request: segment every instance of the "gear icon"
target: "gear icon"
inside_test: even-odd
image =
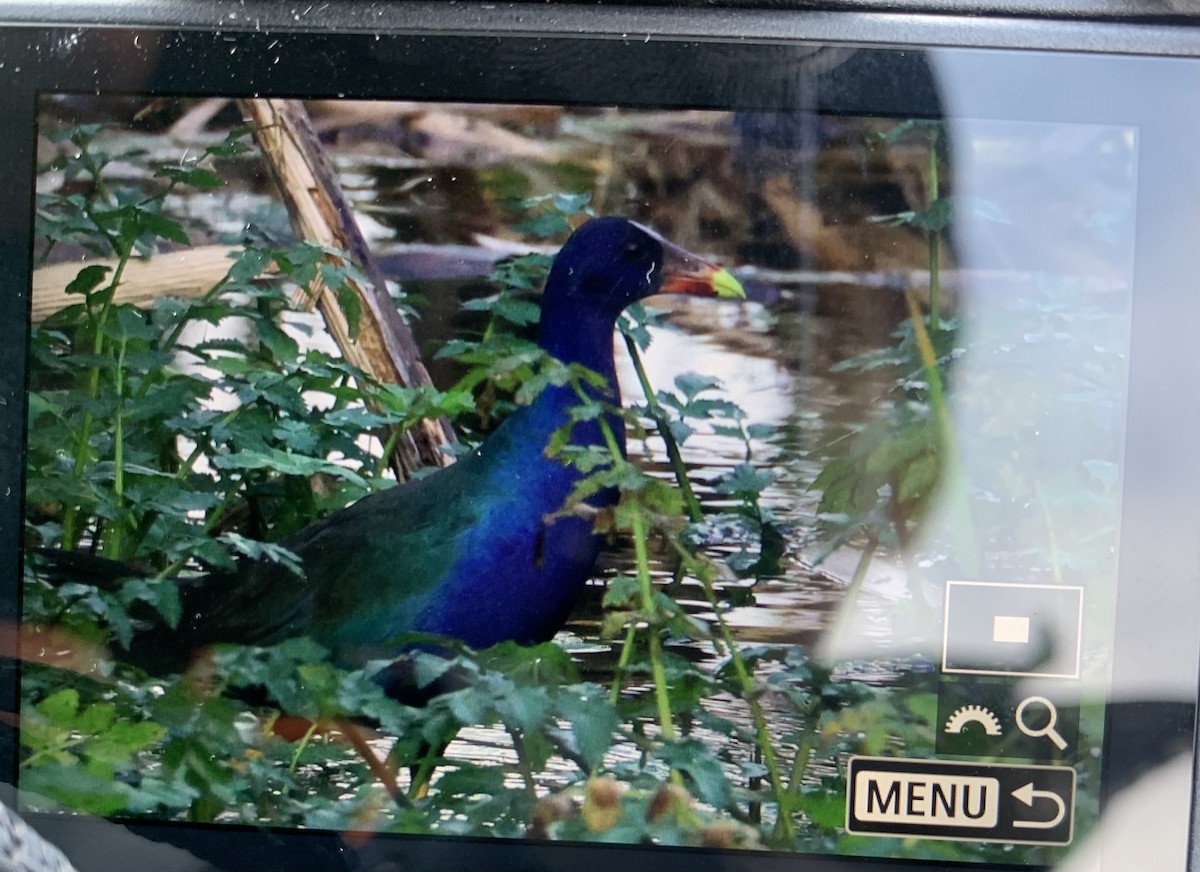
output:
[[[969,723],[976,723],[982,726],[986,734],[990,736],[1000,736],[1002,732],[1001,724],[995,715],[987,708],[977,705],[966,705],[954,712],[947,721],[943,731],[952,734],[960,734]]]

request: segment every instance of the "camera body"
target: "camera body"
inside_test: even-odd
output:
[[[1200,191],[1197,41],[1185,8],[939,5],[921,10],[735,4],[727,6],[172,3],[145,9],[114,4],[9,5],[0,15],[1,109],[10,120],[0,168],[0,325],[0,541],[11,664],[1,673],[11,804],[83,869],[116,868],[127,852],[181,868],[602,868],[628,861],[669,869],[905,869],[922,862],[979,868],[1190,869],[1199,624],[1200,400],[1194,393]],[[623,395],[537,356],[534,331],[550,261],[572,232],[605,214],[724,265],[748,302],[684,300],[622,322],[612,369]],[[519,584],[559,562],[587,570],[553,617],[475,645],[469,634],[530,611]],[[537,532],[524,575],[512,494],[542,492],[561,464],[581,473],[536,518],[582,525],[575,538]],[[582,403],[508,468],[501,442],[549,395],[573,387]],[[405,523],[352,541],[403,542],[374,552],[308,543],[385,513]],[[543,319],[541,350],[561,362],[592,341],[578,324],[552,340]],[[211,675],[197,679],[198,644],[170,665],[153,655],[193,632]],[[374,592],[431,566],[419,594]],[[225,713],[224,739],[195,725],[206,705]],[[420,622],[468,599],[467,617]],[[287,718],[304,715],[296,745],[284,746]],[[402,515],[403,494],[425,501],[419,517]],[[475,581],[513,577],[499,593]]]

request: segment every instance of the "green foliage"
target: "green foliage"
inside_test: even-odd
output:
[[[149,721],[118,721],[116,704],[99,702],[81,706],[79,691],[73,688],[64,688],[47,696],[22,718],[21,742],[28,755],[22,765],[34,773],[32,783],[22,782],[29,788],[94,814],[111,814],[124,806],[129,798],[123,785],[112,782],[117,769],[129,766],[137,754],[157,743],[166,732],[161,726]]]
[[[480,430],[485,435],[517,406],[529,404],[545,386],[566,384],[568,378],[561,364],[547,356],[528,333],[541,317],[538,296],[553,259],[544,254],[533,253],[500,260],[489,277],[497,293],[466,302],[464,310],[488,313],[488,320],[481,337],[453,339],[438,350],[436,357],[453,360],[468,369],[453,391],[473,395]],[[510,205],[526,218],[514,229],[540,240],[557,239],[562,242],[576,224],[591,215],[588,195],[557,194],[519,200]]]

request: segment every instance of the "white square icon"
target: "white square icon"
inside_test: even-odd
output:
[[[1030,618],[1021,616],[1008,616],[998,615],[993,617],[993,641],[998,643],[1029,644],[1030,628]]]

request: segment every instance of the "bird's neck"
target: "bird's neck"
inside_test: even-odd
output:
[[[587,472],[561,457],[550,457],[545,451],[562,428],[569,426],[571,446],[614,449],[625,455],[624,421],[612,411],[600,417],[574,418],[573,410],[582,404],[577,383],[546,386],[532,403],[516,411],[482,446],[462,463],[472,464],[489,476],[500,476],[511,486],[512,481],[520,481],[526,495],[559,508]],[[582,384],[582,390],[593,400],[614,407],[621,404],[613,357],[615,317],[575,311],[559,313],[552,308],[543,310],[539,343],[543,350],[564,363],[581,365],[604,377],[604,385]],[[586,499],[595,508],[614,504],[619,496],[615,490],[607,489]],[[560,533],[567,527],[555,527]]]
[[[615,371],[613,352],[613,338],[616,316],[607,312],[564,306],[551,306],[542,310],[539,343],[546,352],[564,363],[581,365],[605,378],[608,383],[608,391],[589,390],[595,397],[616,405],[620,403],[619,387]]]

